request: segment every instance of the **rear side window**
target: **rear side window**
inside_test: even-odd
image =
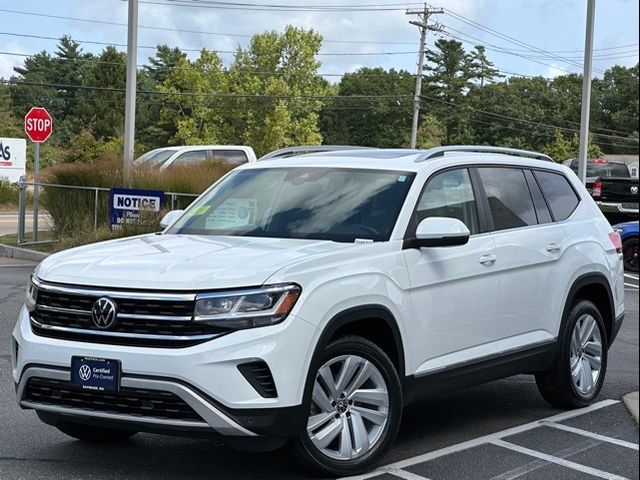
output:
[[[539,224],[551,223],[553,220],[546,202],[538,184],[531,171],[525,169],[525,175],[534,203]]]
[[[567,219],[577,207],[579,202],[579,198],[565,176],[557,173],[537,171],[534,174],[550,207],[555,220],[560,221]]]
[[[248,159],[244,151],[238,150],[211,150],[210,152],[212,160],[221,162],[226,163],[232,165],[240,165],[248,162]]]
[[[470,177],[467,169],[445,171],[430,178],[419,200],[413,220],[414,234],[416,226],[424,219],[430,217],[446,217],[459,219],[465,224],[472,234],[479,233],[479,227],[476,203]]]
[[[523,171],[515,168],[479,168],[478,171],[482,181],[487,197],[494,224],[494,230],[502,230],[523,227],[537,224],[537,218],[532,198]]]

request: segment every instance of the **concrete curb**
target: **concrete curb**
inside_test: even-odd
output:
[[[32,250],[0,244],[0,257],[5,257],[36,262],[39,262],[49,256],[49,254]]]
[[[636,421],[637,423],[639,420],[639,392],[631,392],[631,393],[624,395],[622,399],[624,403]]]

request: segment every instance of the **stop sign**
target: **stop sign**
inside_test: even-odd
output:
[[[32,142],[40,143],[44,142],[48,139],[52,132],[52,118],[45,108],[39,107],[32,107],[30,111],[25,116],[25,132]]]

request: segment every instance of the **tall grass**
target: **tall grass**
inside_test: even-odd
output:
[[[100,234],[94,235],[95,191],[44,187],[42,195],[42,203],[51,215],[55,233],[58,238],[74,238],[85,235],[88,239],[105,235],[109,225],[108,191],[99,191],[98,196],[97,223]],[[134,170],[132,181],[132,188],[148,189],[191,194],[200,194],[214,182],[231,169],[228,165],[216,163],[193,166],[178,167],[162,171],[147,168]],[[109,157],[92,164],[63,164],[43,172],[42,179],[47,183],[75,186],[112,188],[122,186],[122,165],[118,158]],[[111,235],[128,235],[157,230],[159,218],[171,207],[166,197],[164,211],[152,219],[146,218],[143,224]],[[184,208],[194,199],[190,197],[183,197],[178,200],[175,208]]]

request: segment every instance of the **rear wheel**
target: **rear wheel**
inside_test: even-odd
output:
[[[638,237],[626,240],[623,244],[623,254],[624,268],[629,271],[638,272],[639,270],[638,244],[639,242]]]
[[[596,398],[602,387],[605,376],[607,364],[607,341],[606,332],[601,314],[592,302],[585,300],[578,300],[570,311],[565,324],[564,332],[560,333],[560,350],[554,366],[550,370],[536,375],[536,381],[539,389],[544,399],[553,405],[563,408],[579,408],[589,405]]]
[[[311,396],[308,406],[309,413],[305,431],[295,441],[296,451],[304,462],[316,470],[334,476],[352,475],[366,471],[374,466],[388,450],[397,435],[402,411],[402,396],[399,378],[393,363],[379,347],[366,339],[355,336],[347,336],[329,345],[317,363],[318,367],[311,379],[312,385]]]
[[[68,422],[61,422],[55,425],[59,430],[67,435],[80,440],[91,443],[110,443],[123,441],[128,439],[138,432],[133,431],[107,428],[103,427],[96,427],[80,424]]]

